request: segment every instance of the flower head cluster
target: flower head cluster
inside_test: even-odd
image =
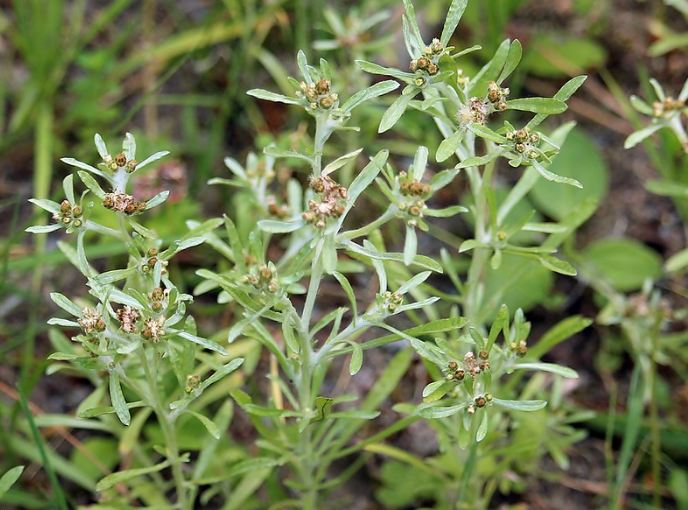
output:
[[[120,322],[121,328],[124,332],[129,333],[136,333],[136,324],[140,317],[139,312],[135,309],[129,306],[124,306],[116,311],[117,320]]]
[[[403,304],[404,299],[402,293],[387,291],[380,295],[381,301],[381,305],[383,309],[390,313],[395,313],[399,307]]]
[[[321,229],[325,227],[328,219],[340,217],[345,212],[347,193],[347,189],[325,174],[325,176],[313,177],[310,182],[311,189],[319,195],[319,200],[310,200],[308,204],[308,210],[301,215],[303,219],[317,228]]]
[[[533,160],[538,160],[542,153],[538,148],[541,140],[540,135],[535,132],[531,132],[527,127],[521,129],[509,131],[504,135],[510,143],[512,150],[526,158]]]
[[[304,81],[300,82],[300,90],[296,92],[297,97],[303,98],[307,101],[309,110],[315,111],[319,109],[328,110],[336,106],[338,99],[338,94],[331,91],[331,85],[330,80],[322,78],[314,83],[308,84]]]
[[[102,165],[110,170],[115,171],[123,167],[129,173],[133,172],[138,164],[138,162],[134,159],[128,159],[125,152],[121,152],[114,157],[109,154],[105,154],[103,157]]]
[[[78,322],[86,334],[90,334],[94,332],[100,332],[104,331],[106,326],[101,314],[96,310],[92,308],[86,308],[82,311],[82,315]]]
[[[142,332],[142,336],[146,339],[150,340],[155,343],[159,342],[161,338],[165,335],[164,325],[165,317],[161,315],[160,316],[148,319],[144,321]]]
[[[656,101],[652,103],[652,113],[654,117],[666,117],[671,116],[673,113],[682,111],[686,106],[685,100],[675,99],[669,96],[660,101]]]
[[[279,285],[277,277],[276,269],[272,263],[268,263],[252,268],[250,273],[242,277],[242,283],[249,284],[257,290],[263,292],[274,293],[279,290]]]
[[[80,228],[83,224],[83,208],[79,205],[72,204],[67,200],[63,200],[60,204],[59,208],[53,215],[53,219],[66,227],[71,226],[75,228]]]
[[[488,353],[485,351],[480,351],[477,358],[473,352],[469,352],[465,354],[464,359],[460,362],[453,360],[448,363],[447,368],[446,379],[448,380],[463,381],[466,375],[473,377],[476,377],[482,372],[490,368],[489,357]]]
[[[507,109],[506,97],[510,94],[509,88],[502,88],[495,82],[493,81],[488,84],[488,89],[487,96],[483,98],[475,97],[471,97],[464,106],[461,107],[458,112],[458,121],[461,126],[466,126],[470,124],[477,124],[484,125],[491,114],[495,112],[501,112]]]
[[[428,78],[437,75],[440,70],[439,63],[440,58],[448,51],[438,38],[434,38],[429,46],[424,47],[421,57],[412,59],[409,65],[409,69],[417,75],[414,81],[416,86],[421,87],[427,82]]]
[[[136,200],[133,196],[120,192],[113,192],[105,194],[102,203],[105,208],[129,215],[140,214],[147,208],[146,202]]]

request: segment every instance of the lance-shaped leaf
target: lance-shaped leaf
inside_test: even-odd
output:
[[[653,134],[657,131],[666,126],[661,123],[653,123],[639,130],[634,132],[625,139],[624,146],[625,149],[629,149],[634,147],[641,142]]]
[[[262,89],[252,89],[247,92],[248,96],[249,95],[256,98],[269,101],[282,103],[294,105],[298,105],[302,103],[295,98],[290,97],[282,94],[276,93]]]
[[[443,28],[440,38],[440,41],[443,46],[447,46],[468,4],[468,0],[453,0],[449,8]]]
[[[109,155],[106,145],[103,139],[100,134],[96,133],[94,136],[94,142],[96,146],[98,152],[101,158],[105,160]]]
[[[527,98],[508,100],[507,105],[508,109],[537,113],[548,114],[546,115],[562,113],[568,108],[565,102],[558,99],[552,98],[533,97],[531,98]]]
[[[100,170],[90,165],[72,158],[61,158],[61,161],[64,163],[90,172],[105,178],[108,178],[106,174]]]
[[[386,67],[370,62],[363,60],[355,60],[360,69],[366,72],[373,74],[386,76],[390,76],[403,80],[401,81],[409,82],[415,78],[415,75],[411,73],[402,71],[392,68]]]
[[[157,194],[152,198],[146,202],[146,206],[145,209],[147,210],[157,206],[165,202],[168,198],[170,192],[166,190],[161,192]]]
[[[82,181],[87,187],[90,191],[100,199],[104,197],[106,193],[95,179],[88,173],[84,171],[78,171],[77,173]]]
[[[577,372],[570,368],[556,364],[548,363],[535,362],[531,363],[518,363],[512,368],[517,369],[549,372],[567,378],[577,379],[579,376]]]
[[[131,418],[130,412],[123,395],[118,374],[114,371],[109,374],[109,389],[111,402],[117,416],[121,423],[127,426],[130,424]]]
[[[148,165],[149,164],[162,158],[169,154],[169,151],[160,151],[153,154],[136,165],[135,170],[138,170]]]
[[[382,118],[378,129],[378,133],[383,133],[393,127],[406,110],[410,102],[416,94],[403,94],[395,100],[385,112]]]
[[[543,400],[505,400],[494,398],[492,402],[495,405],[510,410],[531,412],[543,409],[547,404],[547,402]]]
[[[333,172],[342,167],[355,158],[361,153],[362,149],[358,149],[348,153],[336,159],[327,165],[325,167],[322,172],[322,175],[328,175]]]
[[[354,94],[342,105],[341,109],[348,113],[364,102],[388,93],[397,89],[399,85],[398,82],[391,80],[387,80],[375,84]]]
[[[543,165],[536,161],[532,161],[532,165],[538,172],[541,176],[550,181],[573,186],[583,189],[582,184],[578,181],[574,179],[558,175],[546,169]]]
[[[190,341],[212,351],[217,352],[223,355],[227,355],[227,352],[222,346],[211,340],[194,335],[185,331],[171,330],[168,331],[185,340]]]
[[[436,155],[437,162],[443,162],[454,154],[459,147],[465,135],[466,129],[459,129],[440,143]]]

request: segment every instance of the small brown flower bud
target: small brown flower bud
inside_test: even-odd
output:
[[[525,145],[521,143],[517,143],[515,146],[515,150],[520,153],[524,153],[525,151]]]
[[[114,202],[112,197],[107,195],[103,198],[103,202],[102,203],[104,207],[108,209],[112,209],[114,205]]]
[[[525,142],[528,138],[528,133],[526,129],[520,129],[514,132],[514,138],[519,142]]]
[[[150,256],[156,256],[158,253],[158,249],[154,247],[148,249],[147,254]]]
[[[465,375],[465,371],[461,369],[456,371],[455,370],[454,376],[456,379],[460,381],[464,379]]]
[[[186,393],[190,393],[200,385],[200,376],[196,374],[192,374],[187,376],[186,380],[185,389]]]
[[[418,68],[418,62],[416,59],[412,59],[409,65],[409,69],[413,72],[415,72]]]
[[[69,201],[67,200],[63,200],[60,205],[60,210],[62,213],[66,213],[70,211],[71,209],[71,205]]]
[[[80,206],[76,206],[72,208],[72,214],[76,217],[81,216],[83,212],[81,207]]]
[[[330,81],[325,79],[320,79],[315,85],[315,89],[318,94],[323,95],[328,93],[330,89]]]
[[[448,363],[448,368],[453,371],[455,371],[458,367],[458,363],[455,361],[453,360]]]
[[[430,63],[427,68],[427,71],[429,75],[435,75],[438,73],[439,69],[437,65],[433,63]]]
[[[124,167],[127,163],[127,159],[125,154],[123,153],[119,153],[114,159],[115,164],[119,167]]]
[[[127,161],[126,166],[127,171],[130,173],[134,171],[135,170],[138,163],[137,161],[132,159],[132,160]]]
[[[488,358],[488,352],[484,350],[481,350],[478,355],[480,359],[485,360],[489,359]]]
[[[486,398],[484,396],[480,396],[475,398],[475,403],[478,408],[484,408],[487,402]]]
[[[431,62],[428,58],[424,57],[422,57],[418,59],[417,63],[417,67],[420,69],[427,69]]]

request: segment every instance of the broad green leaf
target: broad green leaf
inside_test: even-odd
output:
[[[20,465],[12,468],[5,472],[0,479],[0,500],[20,477],[24,469],[24,466]]]
[[[576,276],[577,272],[575,268],[571,264],[566,261],[551,255],[542,255],[538,257],[541,264],[548,269],[557,273],[570,276]]]
[[[543,400],[505,400],[494,398],[493,401],[495,405],[506,409],[518,411],[525,411],[529,412],[541,410],[547,405],[547,402]]]
[[[115,372],[110,372],[109,377],[109,382],[110,400],[119,420],[125,425],[128,426],[131,420],[129,409],[123,395],[118,374]]]
[[[600,149],[583,130],[574,128],[568,135],[559,153],[553,160],[548,169],[553,173],[563,177],[574,178],[582,184],[583,190],[570,186],[562,186],[558,184],[540,179],[533,187],[530,195],[537,208],[549,216],[558,220],[562,220],[578,209],[583,201],[593,198],[598,201],[602,201],[606,197],[608,190],[609,172]]]
[[[638,241],[627,238],[610,238],[597,241],[589,245],[582,253],[585,264],[589,266],[591,271],[589,277],[606,279],[613,287],[622,292],[632,291],[641,288],[646,279],[656,279],[662,275],[662,261],[660,256],[653,250]]]
[[[537,113],[548,114],[556,114],[564,112],[567,108],[566,103],[560,100],[552,98],[532,97],[531,98],[527,98],[508,100],[507,105],[508,109]]]
[[[289,97],[282,94],[276,93],[261,89],[252,89],[247,92],[248,95],[260,99],[274,102],[278,102],[287,104],[296,105],[300,104],[300,101],[295,98]]]
[[[523,64],[525,69],[536,75],[548,78],[562,78],[570,75],[571,70],[582,70],[597,69],[603,66],[607,58],[607,52],[603,46],[591,39],[567,35],[561,32],[551,33],[543,32],[535,37],[528,44],[530,56]]]

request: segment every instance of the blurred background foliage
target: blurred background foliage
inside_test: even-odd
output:
[[[245,91],[259,86],[291,94],[287,77],[295,74],[295,53],[300,47],[311,60],[322,54],[337,68],[337,87],[344,98],[371,78],[353,64],[358,57],[393,66],[405,64],[399,27],[403,7],[397,0],[4,0],[0,2],[0,320],[0,474],[18,463],[30,463],[12,500],[21,508],[49,508],[57,491],[52,477],[83,487],[89,485],[89,458],[95,455],[106,468],[116,465],[117,454],[114,443],[39,422],[40,436],[32,416],[73,412],[88,391],[62,373],[45,376],[51,344],[45,320],[53,310],[46,298],[49,289],[81,286],[52,238],[28,238],[23,228],[47,220],[27,204],[29,196],[59,198],[59,182],[67,172],[57,158],[67,155],[93,162],[92,138],[95,131],[112,140],[131,130],[144,153],[150,148],[171,149],[173,157],[149,172],[137,192],[146,195],[160,188],[172,190],[172,201],[149,224],[168,240],[184,235],[186,221],[227,212],[242,230],[254,225],[239,194],[226,187],[207,187],[209,179],[227,174],[221,163],[228,154],[240,161],[272,142],[289,149],[306,143],[306,113],[247,97]],[[546,461],[537,461],[522,500],[536,508],[592,508],[614,491],[610,504],[644,509],[658,474],[643,455],[655,444],[665,446],[653,458],[662,465],[661,497],[677,508],[688,508],[688,414],[688,359],[684,321],[685,281],[681,271],[666,271],[663,260],[685,247],[686,193],[649,193],[688,183],[687,159],[672,134],[661,132],[632,151],[623,151],[623,138],[643,124],[626,99],[631,94],[650,96],[649,75],[677,94],[688,71],[688,33],[682,0],[471,0],[453,44],[464,48],[478,43],[483,49],[462,59],[464,73],[471,77],[506,36],[522,40],[524,61],[509,83],[513,95],[552,95],[567,78],[584,72],[591,75],[564,117],[578,122],[551,171],[581,180],[586,190],[540,182],[520,207],[536,209],[540,218],[567,219],[583,225],[564,250],[580,269],[578,279],[556,279],[536,262],[531,265],[507,257],[488,279],[488,292],[501,291],[509,307],[530,310],[535,329],[540,332],[572,312],[598,318],[596,325],[555,351],[554,359],[585,374],[579,386],[563,393],[569,405],[596,412],[596,417],[577,425],[589,435],[566,469],[552,470]],[[363,147],[368,154],[387,147],[399,161],[411,156],[419,143],[435,149],[442,138],[421,116],[409,111],[393,131],[379,138],[376,133],[382,109],[374,106],[356,111],[361,131],[340,137],[344,149]],[[385,508],[412,507],[435,489],[432,478],[389,461],[376,474],[377,482],[360,496]],[[658,362],[660,377],[650,389],[656,408],[647,421],[641,417],[647,397],[634,390],[634,373],[645,355]],[[198,282],[194,269],[215,263],[210,252],[200,248],[182,256],[171,270],[190,289]],[[647,349],[647,307],[666,307],[672,312],[672,327]],[[194,306],[200,329],[214,331],[227,324],[220,304],[200,299]],[[418,8],[423,30],[431,34],[442,21],[448,1],[426,0]],[[436,238],[457,248],[466,230],[449,220],[424,241]],[[90,247],[89,259],[101,264],[122,255],[105,242]],[[448,204],[465,199],[459,182],[441,199]],[[305,169],[284,164],[277,172],[304,174]],[[401,243],[401,233],[389,232],[388,244]],[[464,261],[454,252],[452,262],[460,270]],[[54,451],[51,463],[42,462],[47,451]]]

